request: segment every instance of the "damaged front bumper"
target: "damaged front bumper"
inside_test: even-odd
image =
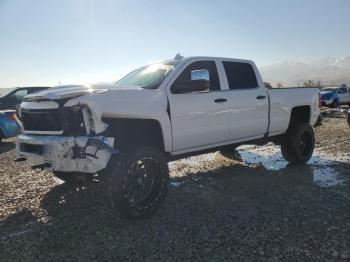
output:
[[[16,144],[16,154],[17,160],[28,160],[33,166],[44,167],[52,171],[69,172],[96,173],[104,169],[107,165],[112,154],[118,154],[117,150],[113,148],[114,142],[114,138],[110,137],[97,136],[93,137],[89,136],[58,136],[36,135],[29,135],[23,134],[18,136]]]

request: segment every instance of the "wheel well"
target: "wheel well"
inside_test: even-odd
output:
[[[290,120],[288,128],[285,134],[283,134],[275,136],[269,138],[274,144],[279,145],[283,144],[284,143],[286,138],[286,134],[291,130],[291,128],[297,124],[308,123],[310,122],[310,111],[311,111],[309,106],[299,106],[294,108],[293,108],[291,112]]]
[[[289,126],[290,127],[298,123],[309,123],[310,121],[310,106],[299,106],[292,109],[291,114]]]
[[[122,150],[126,150],[140,146],[150,146],[164,152],[164,144],[162,130],[160,124],[157,120],[149,119],[140,119],[118,118],[103,118],[101,119],[109,125],[106,135],[115,137],[116,139],[115,146]]]

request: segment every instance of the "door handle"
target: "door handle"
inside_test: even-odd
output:
[[[259,100],[265,99],[267,97],[265,96],[262,95],[255,97]]]
[[[214,102],[219,103],[227,102],[227,99],[223,98],[217,98],[219,99],[215,99]]]

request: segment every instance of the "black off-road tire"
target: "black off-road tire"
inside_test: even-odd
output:
[[[3,139],[3,135],[1,131],[0,132],[0,143],[1,143]]]
[[[281,151],[284,159],[292,164],[304,164],[310,159],[312,155],[314,150],[315,138],[313,129],[310,124],[306,123],[301,124],[297,124],[288,131],[283,142],[281,146]]]
[[[149,147],[143,147],[126,152],[112,157],[107,167],[104,172],[105,179],[108,183],[108,191],[112,207],[117,211],[127,218],[136,219],[149,217],[156,212],[166,196],[168,188],[169,178],[169,171],[166,159],[160,151]],[[143,196],[141,200],[136,201],[135,190],[138,192],[142,191],[141,195]],[[140,183],[140,178],[144,180]],[[146,188],[146,183],[148,186],[147,191]],[[133,195],[135,198],[131,199]]]

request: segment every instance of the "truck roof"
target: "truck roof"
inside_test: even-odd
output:
[[[191,56],[187,57],[183,57],[180,59],[173,59],[176,60],[191,60],[202,59],[206,59],[210,60],[213,59],[228,60],[232,60],[242,62],[251,63],[255,63],[251,60],[245,59],[234,58],[222,57],[206,56]]]

